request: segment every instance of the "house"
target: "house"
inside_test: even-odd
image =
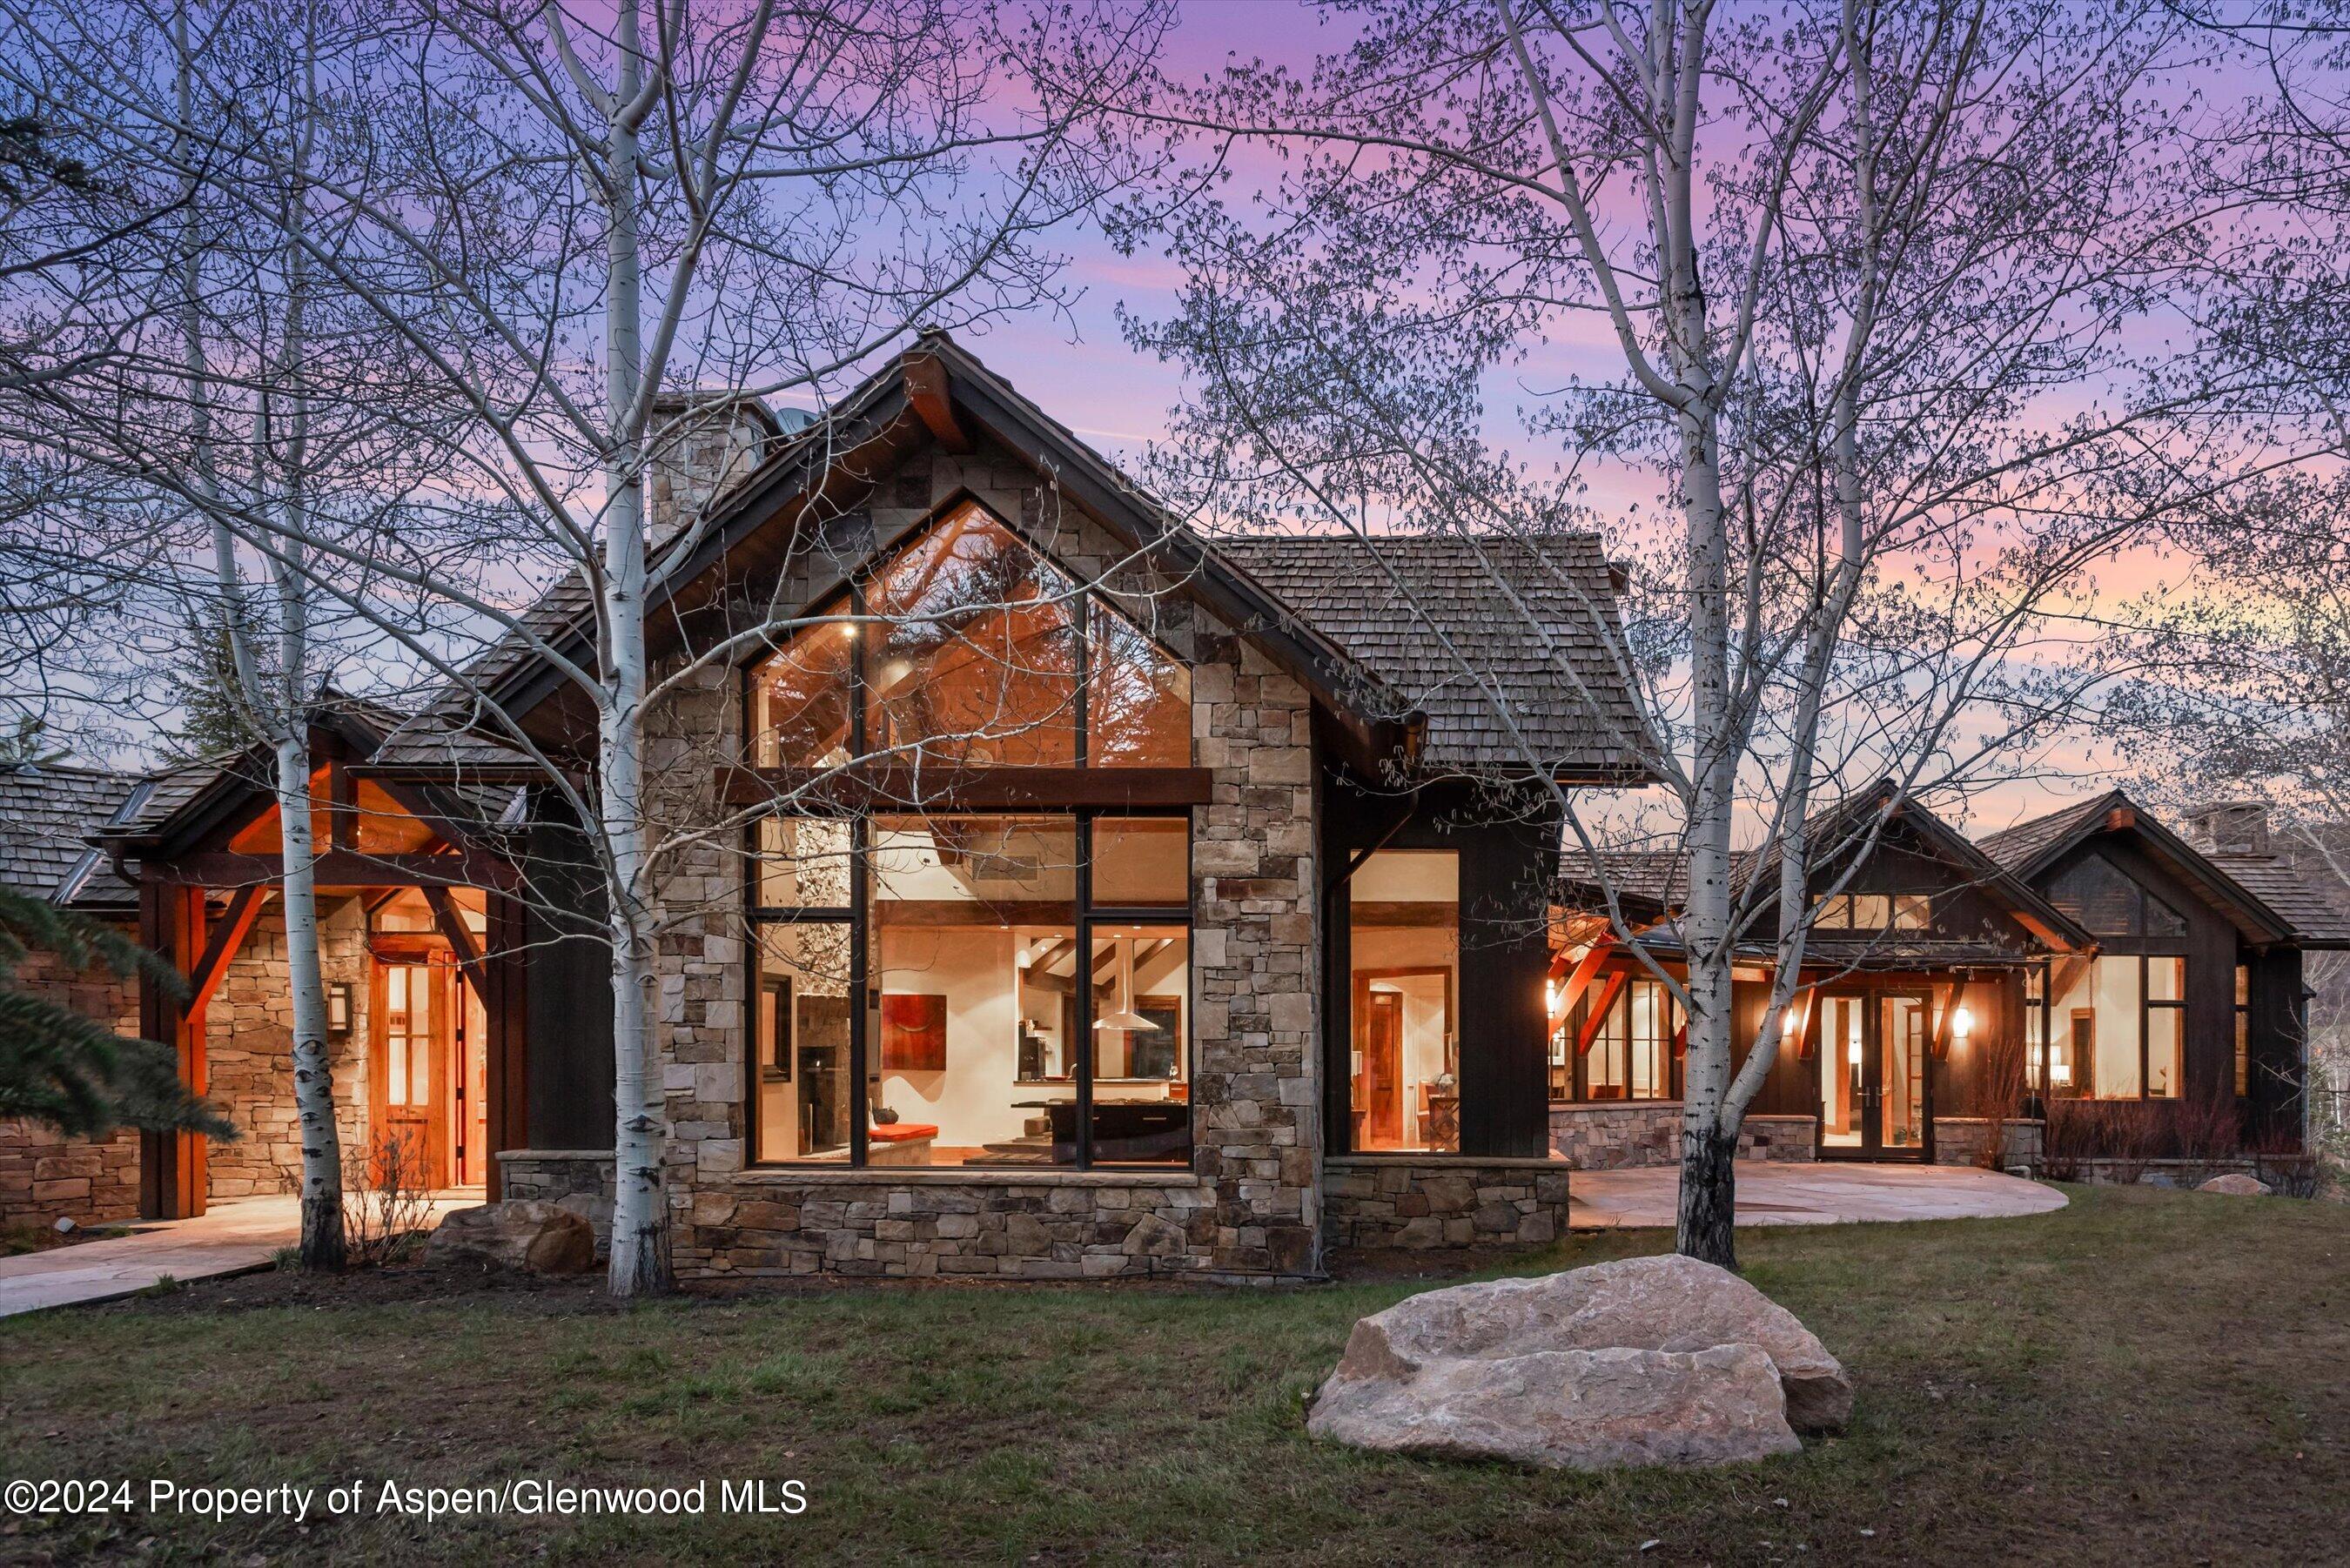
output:
[[[1614,659],[1622,580],[1592,536],[1215,539],[1187,527],[950,337],[930,333],[813,426],[794,431],[723,399],[682,408],[696,469],[663,483],[649,602],[662,700],[648,720],[663,831],[655,1106],[667,1124],[675,1266],[689,1278],[796,1273],[1314,1276],[1326,1245],[1546,1241],[1565,1223],[1566,1168],[1552,1150],[1544,1002],[1564,789],[1645,783],[1637,706]],[[346,1139],[412,1139],[437,1181],[601,1208],[610,1197],[613,1083],[601,883],[576,816],[467,696],[414,716],[328,704],[313,728]],[[139,780],[88,830],[136,902],[140,931],[192,980],[186,1004],[147,988],[142,1029],[178,1044],[190,1083],[218,1091],[229,1059],[284,1035],[264,1003],[280,852],[263,759],[252,756]],[[472,677],[541,751],[585,778],[593,722],[548,661],[588,649],[587,606],[560,588]],[[242,1187],[244,1148],[163,1136],[140,1145],[144,1212],[181,1215]],[[232,1114],[258,1127],[280,1113],[255,1096]],[[1483,607],[1507,595],[1532,613],[1498,618]]]
[[[1639,711],[1617,659],[1623,578],[1591,536],[1222,537],[1189,528],[949,337],[929,333],[813,425],[719,397],[671,405],[681,457],[655,475],[647,766],[659,832],[655,1067],[648,1106],[665,1123],[673,1262],[688,1279],[806,1274],[1312,1278],[1326,1248],[1546,1241],[1564,1225],[1572,1168],[1671,1158],[1683,1036],[1669,993],[1682,873],[1673,856],[1623,857],[1609,867],[1641,950],[1595,918],[1590,868],[1561,860],[1565,792],[1650,783]],[[2117,794],[1971,843],[1918,805],[1877,791],[1826,817],[1814,946],[1746,1143],[1769,1158],[1964,1159],[1997,1127],[2027,1143],[2048,1099],[2129,1098],[2149,1115],[2222,1091],[2264,1125],[2297,1104],[2301,953],[2350,940],[2350,922],[2259,854],[2185,841]],[[554,663],[592,653],[588,604],[559,587],[458,686],[416,714],[324,694],[311,722],[315,830],[339,1131],[361,1156],[396,1139],[433,1185],[609,1210],[615,1099],[603,882],[575,805],[592,785],[594,718]],[[190,983],[93,999],[178,1050],[187,1083],[220,1100],[245,1137],[232,1145],[162,1134],[92,1148],[0,1140],[1,1214],[68,1210],[186,1216],[220,1199],[291,1188],[296,1164],[277,819],[263,752],[137,776],[19,774],[11,820],[47,825],[7,853],[19,884],[131,924]],[[1752,898],[1738,971],[1739,1030],[1762,1026],[1774,914]],[[1741,888],[1774,888],[1773,863],[1749,859]]]
[[[1880,786],[1852,797],[1814,823],[1813,925],[1776,1058],[1745,1119],[1742,1151],[1755,1158],[1974,1162],[1994,1137],[2011,1161],[2033,1158],[2051,1106],[2101,1101],[2144,1126],[2147,1147],[2173,1153],[2213,1125],[2198,1114],[2219,1106],[2240,1144],[2300,1137],[2304,1071],[2303,953],[2350,947],[2350,912],[2328,882],[2272,852],[2261,807],[2230,802],[2194,813],[2183,837],[2117,790],[1970,842],[1920,804]],[[1566,871],[1563,929],[1575,936],[1553,961],[1552,1100],[1553,1144],[1581,1168],[1677,1159],[1682,1026],[1659,971],[1677,972],[1687,868],[1674,852],[1617,855],[1608,869],[1646,958],[1606,930],[1596,877],[1585,858]],[[1744,856],[1736,871],[1742,949],[1733,988],[1737,1042],[1757,1039],[1769,1002],[1779,925],[1776,860]]]

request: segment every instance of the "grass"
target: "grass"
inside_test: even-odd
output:
[[[1856,1372],[1861,1397],[1853,1429],[1784,1459],[1707,1472],[1577,1476],[1367,1456],[1306,1441],[1301,1403],[1333,1362],[1352,1321],[1425,1284],[1367,1282],[1303,1291],[868,1288],[609,1309],[586,1292],[315,1305],[277,1274],[184,1287],[174,1298],[0,1323],[0,1476],[163,1476],[182,1483],[464,1485],[515,1476],[668,1485],[707,1480],[713,1511],[683,1520],[406,1519],[29,1521],[0,1540],[0,1557],[461,1560],[532,1552],[553,1561],[1395,1563],[1503,1562],[2241,1563],[2340,1562],[2350,1487],[2350,1209],[2183,1193],[2073,1188],[2068,1210],[2027,1220],[1742,1231],[1749,1277],[1807,1322]],[[811,1504],[800,1518],[718,1513],[723,1478],[798,1479]],[[1661,1232],[1578,1239],[1515,1265],[1529,1272],[1663,1248]]]

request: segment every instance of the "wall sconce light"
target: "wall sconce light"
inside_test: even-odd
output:
[[[336,1035],[348,1034],[351,1029],[352,1003],[352,988],[348,981],[332,981],[326,986],[327,1027],[329,1033]]]
[[[1973,1022],[1970,1012],[1963,1004],[1956,1008],[1952,1017],[1952,1031],[1954,1038],[1961,1044],[1968,1040],[1972,1031]]]
[[[1792,1003],[1783,1010],[1781,1031],[1783,1040],[1793,1040],[1797,1033],[1799,1017],[1796,1008]]]
[[[1546,1014],[1555,1014],[1558,1010],[1559,993],[1555,981],[1544,981],[1544,1006]]]

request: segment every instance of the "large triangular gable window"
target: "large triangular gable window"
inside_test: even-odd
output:
[[[805,629],[754,670],[752,722],[759,766],[824,769],[860,758],[886,763],[989,767],[1189,766],[1191,757],[1189,670],[1130,621],[973,503],[956,508],[816,612],[828,622]]]

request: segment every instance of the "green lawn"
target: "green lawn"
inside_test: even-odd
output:
[[[326,1486],[356,1478],[453,1486],[524,1474],[601,1482],[740,1479],[800,1480],[811,1503],[804,1516],[631,1521],[328,1519],[310,1522],[18,1521],[0,1557],[451,1558],[542,1552],[547,1560],[1396,1563],[1423,1567],[1485,1561],[2107,1563],[2341,1563],[2350,1543],[2350,1208],[2174,1193],[2074,1189],[2067,1211],[2027,1220],[1744,1231],[1750,1277],[1802,1317],[1856,1373],[1861,1393],[1854,1429],[1785,1460],[1699,1474],[1557,1475],[1365,1456],[1306,1441],[1300,1404],[1332,1363],[1354,1318],[1425,1285],[1367,1282],[1305,1291],[876,1288],[608,1310],[587,1293],[475,1293],[452,1301],[317,1303],[271,1277],[194,1286],[154,1303],[0,1322],[0,1473]],[[1523,1261],[1527,1272],[1662,1248],[1660,1232],[1578,1241]]]

